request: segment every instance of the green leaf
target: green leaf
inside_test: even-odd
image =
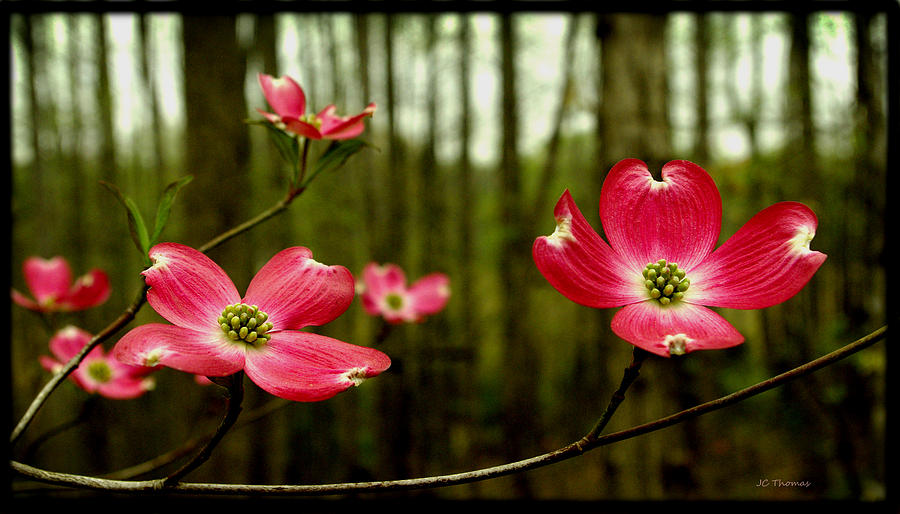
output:
[[[172,204],[178,191],[192,180],[193,176],[188,175],[169,184],[164,191],[159,205],[157,209],[154,230],[150,239],[150,246],[156,243],[168,219]]]
[[[336,169],[343,165],[350,157],[364,148],[373,146],[362,140],[358,139],[351,139],[349,140],[333,141],[327,150],[318,159],[312,172],[300,187],[305,188],[318,174]]]
[[[246,122],[249,124],[260,125],[267,129],[276,147],[281,155],[292,168],[296,168],[299,157],[299,148],[298,139],[288,134],[283,130],[276,127],[271,123],[267,121],[255,120]]]
[[[110,183],[100,180],[100,184],[107,188],[118,200],[121,204],[125,207],[131,236],[136,246],[141,253],[146,264],[149,264],[149,258],[148,254],[150,245],[150,241],[145,224],[139,211],[136,205],[132,199],[122,194],[118,187]]]

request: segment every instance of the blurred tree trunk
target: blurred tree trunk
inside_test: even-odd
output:
[[[696,115],[697,119],[696,132],[693,151],[693,159],[702,166],[708,165],[710,154],[708,103],[709,99],[708,88],[709,75],[708,70],[708,51],[710,36],[709,14],[703,13],[695,15],[695,38],[694,42],[695,54],[696,91]]]
[[[85,169],[83,139],[81,135],[84,130],[84,111],[81,99],[79,83],[82,58],[78,26],[80,19],[73,16],[66,19],[66,37],[68,45],[68,82],[73,86],[71,90],[73,95],[69,106],[71,125],[66,131],[68,142],[64,163],[67,172],[65,178],[70,184],[68,198],[68,214],[65,218],[70,225],[66,231],[68,240],[63,245],[68,248],[80,248],[85,240],[85,198],[86,189],[95,186],[95,181],[88,182]],[[82,270],[89,265],[85,261],[91,257],[79,251],[70,263]]]
[[[854,15],[857,87],[854,111],[854,138],[856,166],[844,191],[841,244],[837,258],[843,261],[839,303],[846,318],[845,338],[882,325],[883,320],[873,312],[873,303],[882,304],[886,298],[883,286],[883,229],[865,220],[885,218],[882,189],[885,182],[886,156],[883,75],[879,65],[879,57],[873,45],[873,14],[861,12]],[[839,380],[848,390],[836,407],[833,419],[837,442],[835,450],[851,496],[859,497],[863,494],[865,478],[884,476],[884,462],[872,448],[870,439],[875,423],[873,413],[880,402],[876,384],[877,375],[854,366],[843,366],[837,369]]]
[[[366,247],[370,256],[375,255],[375,247],[378,240],[377,235],[378,204],[377,192],[378,180],[371,159],[360,159],[359,165],[362,171],[364,186],[364,193],[362,201],[362,205],[365,213],[363,217],[365,225]],[[363,100],[367,104],[371,99],[370,60],[369,49],[370,16],[365,14],[354,14],[358,65],[358,73]],[[384,103],[378,102],[378,109],[384,109]]]
[[[424,460],[417,472],[433,474],[449,469],[451,455],[446,450],[450,445],[450,421],[459,393],[455,386],[458,381],[458,355],[454,351],[451,325],[447,309],[429,318],[418,328],[413,346],[419,350],[418,360],[421,364],[421,371],[416,378],[424,388],[417,397],[417,410],[422,428],[421,442],[416,451]],[[443,64],[440,60],[437,44],[440,38],[436,14],[429,14],[424,17],[425,33],[426,76],[425,80],[427,132],[420,164],[420,207],[422,246],[413,281],[431,272],[448,272],[450,267],[447,233],[447,219],[448,183],[437,161],[437,142],[440,123],[438,119],[439,85]],[[434,403],[431,398],[445,398],[450,401]]]
[[[101,136],[99,166],[102,178],[112,182],[116,181],[117,160],[113,116],[112,94],[110,83],[108,58],[109,52],[106,34],[106,24],[104,15],[93,15],[96,24],[94,28],[95,44],[95,54],[97,58],[98,83],[96,88],[97,102],[99,111],[100,131]]]
[[[504,359],[504,376],[502,382],[502,410],[505,456],[510,462],[532,454],[538,447],[537,441],[540,437],[538,412],[536,353],[532,339],[522,318],[528,311],[528,280],[531,265],[530,256],[531,240],[523,225],[521,166],[519,160],[519,135],[518,96],[515,64],[518,51],[515,17],[508,13],[500,16],[499,44],[501,51],[501,115],[502,121],[499,204],[502,233],[498,262],[501,293],[501,337]],[[528,475],[520,474],[512,479],[517,498],[529,498],[533,493]]]
[[[532,211],[525,210],[524,214],[529,215],[525,226],[531,228],[539,227],[538,222],[547,216],[547,208],[543,207],[548,203],[550,186],[559,167],[559,158],[562,135],[562,126],[575,95],[574,88],[574,69],[575,45],[578,33],[578,16],[571,13],[568,18],[560,72],[563,80],[560,90],[560,98],[554,116],[552,124],[552,131],[548,142],[544,164],[536,184],[534,199],[528,203],[533,206]]]
[[[385,70],[387,97],[386,106],[388,124],[385,153],[387,169],[382,169],[378,175],[384,186],[379,197],[386,205],[386,226],[379,233],[374,254],[376,261],[382,264],[390,262],[405,267],[406,263],[404,257],[407,247],[406,237],[409,232],[408,183],[403,165],[405,151],[397,130],[398,103],[397,86],[398,76],[395,72],[394,34],[397,21],[396,15],[386,14],[384,18],[383,47],[385,51]],[[405,478],[410,476],[410,462],[412,442],[412,389],[416,385],[410,378],[408,369],[414,368],[414,362],[409,361],[409,352],[403,352],[404,357],[392,356],[392,365],[380,385],[379,398],[380,425],[379,430],[381,440],[379,461],[380,470],[389,478]],[[390,348],[407,348],[406,326],[399,326],[391,330],[385,351],[391,356]]]
[[[243,121],[248,113],[243,89],[247,63],[236,37],[236,19],[232,16],[183,16],[185,105],[186,113],[186,168],[194,177],[191,189],[197,196],[188,204],[191,221],[190,240],[195,244],[205,241],[242,221],[249,206],[242,201],[250,184],[247,175],[249,144],[247,131]],[[249,264],[246,258],[227,244],[212,251],[223,260],[214,259],[227,270],[246,270]]]
[[[451,301],[447,309],[458,308],[456,322],[456,343],[461,352],[468,356],[468,361],[462,363],[457,369],[457,378],[459,390],[453,425],[453,431],[459,441],[464,441],[456,465],[474,461],[478,438],[482,433],[482,429],[472,423],[472,413],[476,411],[478,403],[477,397],[476,346],[480,335],[477,320],[477,303],[473,286],[477,271],[474,248],[476,196],[470,151],[472,127],[472,102],[470,84],[472,77],[472,35],[470,14],[460,14],[459,18],[459,29],[457,43],[459,47],[459,93],[460,117],[458,125],[460,154],[457,168],[458,202],[456,206],[457,218],[452,230],[457,234],[458,247],[457,258],[451,277]]]
[[[810,33],[809,29],[811,18],[808,14],[801,13],[790,16],[790,43],[788,69],[788,116],[790,140],[788,144],[791,151],[788,155],[793,156],[792,168],[802,183],[802,190],[815,189],[817,171],[814,127],[812,109],[812,91],[810,65]]]
[[[881,288],[873,289],[872,270],[881,269],[887,264],[883,260],[884,232],[878,224],[864,223],[862,213],[868,213],[877,217],[884,214],[883,196],[881,188],[885,182],[886,155],[884,87],[878,56],[872,44],[872,32],[873,15],[859,12],[854,18],[857,71],[856,75],[857,87],[855,109],[855,140],[856,168],[847,195],[847,213],[860,213],[860,216],[844,216],[843,220],[847,225],[847,244],[841,245],[841,251],[845,253],[845,284],[842,289],[844,306],[843,311],[849,317],[848,321],[851,327],[876,326],[880,324],[880,320],[871,320],[871,307],[867,305],[871,296],[883,297],[885,291]]]
[[[659,180],[662,165],[672,159],[668,113],[668,98],[665,31],[667,19],[663,16],[630,14],[614,14],[599,17],[598,27],[601,49],[601,101],[598,124],[601,154],[598,160],[599,167],[591,198],[593,207],[589,212],[595,212],[602,182],[610,168],[621,159],[635,157],[645,161],[654,177]],[[606,472],[609,479],[607,492],[611,497],[652,498],[661,496],[675,486],[670,479],[669,470],[679,470],[675,475],[679,481],[689,483],[693,480],[686,462],[679,461],[682,452],[665,451],[656,437],[627,442],[610,451]],[[669,412],[669,407],[676,402],[673,391],[690,388],[689,384],[677,384],[679,377],[670,370],[655,377],[650,375],[652,359],[644,367],[641,378],[629,390],[629,397],[616,417],[621,426],[634,425],[659,413]],[[617,338],[597,342],[596,334],[586,334],[588,341],[609,346],[600,357],[608,378],[603,401],[607,400],[622,376],[622,370],[630,362],[632,346]],[[613,310],[601,310],[596,313],[599,321],[591,326],[608,333]],[[685,448],[683,432],[676,431],[667,435],[666,448]]]
[[[20,37],[22,42],[23,62],[23,74],[27,82],[27,91],[29,107],[29,141],[32,153],[32,159],[30,168],[31,186],[37,191],[43,190],[45,168],[44,155],[41,149],[41,143],[40,130],[42,117],[40,113],[40,108],[36,83],[39,76],[37,63],[40,53],[40,40],[35,36],[36,26],[40,25],[39,18],[29,15],[21,16]],[[45,212],[44,203],[47,199],[45,195],[34,195],[35,202],[33,208],[34,212]]]
[[[397,132],[399,109],[398,84],[399,76],[396,72],[395,59],[394,34],[398,20],[395,14],[386,14],[385,19],[384,39],[385,59],[385,75],[387,82],[387,109],[388,127],[386,156],[388,167],[383,176],[387,194],[388,223],[384,235],[379,253],[379,262],[394,262],[402,266],[406,264],[404,257],[406,250],[406,237],[410,230],[408,203],[409,188],[406,171],[402,167],[405,156],[405,147]]]
[[[147,92],[147,105],[150,115],[151,138],[153,151],[153,157],[151,166],[152,176],[157,177],[157,189],[161,192],[165,185],[174,180],[177,175],[169,167],[166,158],[167,154],[163,140],[163,130],[154,72],[155,68],[155,56],[151,40],[152,29],[151,24],[152,18],[145,13],[140,13],[138,22],[139,32],[138,31],[140,52],[139,59],[139,66],[140,74]]]

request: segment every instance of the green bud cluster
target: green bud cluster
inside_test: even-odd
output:
[[[389,307],[394,310],[399,310],[403,305],[404,301],[402,296],[398,294],[394,293],[389,293],[391,294],[386,295],[385,300],[388,306]]]
[[[256,346],[261,346],[267,343],[271,335],[267,333],[273,328],[273,324],[267,321],[269,315],[259,310],[256,305],[249,306],[242,303],[227,306],[217,320],[222,331],[231,339],[235,341],[241,340]]]
[[[317,115],[312,113],[301,115],[297,120],[308,123],[314,126],[317,130],[321,130],[322,125],[322,121]]]
[[[683,298],[685,291],[690,287],[690,280],[685,276],[685,272],[678,268],[677,263],[668,263],[664,258],[656,262],[648,264],[644,269],[642,273],[644,280],[644,284],[648,291],[651,298],[658,300],[661,305],[668,305]]]
[[[96,360],[89,363],[87,367],[87,374],[95,381],[101,383],[105,383],[111,380],[112,376],[112,371],[108,363],[104,360]]]

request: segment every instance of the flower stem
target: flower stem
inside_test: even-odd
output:
[[[624,401],[626,391],[638,377],[640,368],[643,362],[650,354],[641,348],[635,347],[633,353],[632,360],[629,366],[625,368],[622,380],[618,388],[613,395],[607,407],[596,424],[584,438],[588,440],[595,440],[606,426],[619,406]]]
[[[227,377],[226,395],[228,406],[226,414],[215,433],[200,452],[191,460],[182,467],[163,480],[163,487],[169,487],[177,483],[181,478],[201,465],[209,459],[213,450],[236,421],[242,409],[241,404],[243,400],[243,379],[244,373],[241,371]]]
[[[284,211],[300,192],[292,188],[286,196],[280,201],[265,211],[250,219],[215,237],[205,244],[196,249],[202,253],[206,253],[227,241]]]

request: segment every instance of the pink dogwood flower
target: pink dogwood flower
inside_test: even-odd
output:
[[[426,275],[408,287],[405,273],[399,266],[392,264],[379,265],[372,261],[364,267],[360,289],[364,308],[369,315],[382,316],[388,323],[397,324],[405,322],[416,323],[423,321],[425,317],[441,311],[446,305],[450,296],[449,277],[445,274],[437,272]]]
[[[79,387],[90,393],[96,393],[111,399],[132,399],[140,396],[155,386],[155,380],[147,375],[154,371],[153,368],[125,364],[106,354],[101,346],[96,346],[87,354],[79,365],[68,377]],[[46,370],[55,373],[84,348],[92,340],[92,335],[81,329],[70,325],[58,331],[50,340],[49,347],[53,357],[44,355],[39,358],[40,363]]]
[[[699,165],[686,161],[671,161],[662,168],[662,181],[654,180],[643,161],[628,158],[614,165],[602,186],[599,207],[601,222],[609,244],[590,227],[566,189],[555,207],[556,230],[550,235],[536,238],[532,252],[537,267],[554,288],[574,302],[594,308],[624,307],[615,314],[610,327],[618,336],[643,349],[661,356],[680,355],[694,350],[727,348],[742,343],[744,338],[729,322],[708,307],[760,309],[784,302],[800,291],[827,258],[825,254],[809,249],[817,227],[817,217],[807,206],[796,202],[779,202],[759,212],[722,245],[715,249],[720,234],[722,209],[719,192],[711,177]]]
[[[150,366],[162,365],[197,375],[223,377],[242,371],[257,385],[275,396],[296,401],[317,401],[326,399],[382,372],[391,365],[388,356],[374,349],[350,344],[321,335],[300,331],[304,327],[321,325],[333,320],[348,308],[354,296],[354,280],[346,267],[325,265],[313,260],[311,251],[302,247],[287,248],[273,256],[252,279],[243,298],[223,269],[201,252],[182,244],[162,243],[151,248],[149,255],[153,264],[142,273],[148,286],[147,300],[153,309],[172,324],[150,323],[131,329],[114,347],[114,355],[125,363]]]
[[[335,114],[336,109],[335,105],[329,105],[317,114],[306,113],[306,98],[303,90],[289,75],[277,78],[264,74],[259,74],[258,79],[266,99],[275,113],[257,109],[269,122],[291,133],[311,139],[332,139],[339,140],[355,138],[364,131],[364,118],[372,116],[377,108],[372,102],[359,114],[352,116],[339,116]]]
[[[111,293],[107,274],[99,269],[94,269],[72,282],[72,273],[67,260],[59,255],[50,259],[45,259],[38,257],[28,257],[23,264],[23,271],[27,286],[34,298],[32,299],[13,288],[10,296],[16,304],[31,310],[41,312],[79,311],[99,305],[106,301]]]

